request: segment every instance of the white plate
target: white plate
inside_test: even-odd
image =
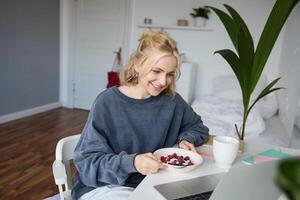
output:
[[[177,168],[171,165],[164,163],[162,164],[168,165],[167,170],[182,173],[188,172],[194,169],[200,165],[203,161],[203,158],[198,154],[192,151],[188,151],[183,149],[177,148],[161,148],[163,149],[159,149],[153,153],[156,158],[160,160],[161,156],[165,156],[170,155],[174,153],[181,156],[189,156],[191,161],[195,164],[194,165],[188,166],[181,168]]]

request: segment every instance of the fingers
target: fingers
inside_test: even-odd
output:
[[[185,140],[181,141],[179,144],[179,148],[185,149],[186,150],[190,150],[196,152],[196,148],[195,148],[194,144],[191,143]]]
[[[145,154],[141,154],[136,156],[134,162],[135,167],[137,170],[139,172],[144,175],[149,175],[155,173],[157,173],[159,169],[163,169],[167,166],[165,166],[151,153],[147,153]]]
[[[151,153],[149,153],[145,154],[154,160],[158,161],[158,159]]]
[[[157,161],[158,165],[157,166],[158,169],[164,169],[168,166],[166,166],[161,162],[160,161],[160,160],[155,157],[152,153],[147,153],[147,155],[155,161]]]
[[[165,165],[161,162],[160,161],[159,169],[166,169],[168,167]]]
[[[154,161],[154,159],[150,157],[147,163],[146,162],[144,168],[146,175],[153,174],[158,172],[158,170],[162,168],[162,164],[158,161],[155,159]]]
[[[182,141],[182,142],[179,143],[179,148],[185,149],[186,150],[190,150],[189,146]]]

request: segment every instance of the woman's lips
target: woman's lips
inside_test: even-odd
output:
[[[155,85],[156,84],[151,83],[151,84],[155,91],[159,91],[158,92],[162,90],[163,88],[163,87]]]

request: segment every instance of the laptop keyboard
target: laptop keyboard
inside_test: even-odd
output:
[[[210,196],[212,195],[213,191],[209,191],[207,192],[206,192],[198,194],[188,196],[176,199],[173,200],[209,200]]]

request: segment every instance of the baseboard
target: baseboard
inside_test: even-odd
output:
[[[1,116],[0,117],[0,124],[14,120],[29,116],[43,112],[56,108],[60,107],[63,105],[59,102],[54,102],[56,103],[47,104],[45,105],[32,108],[10,114],[5,115]]]

